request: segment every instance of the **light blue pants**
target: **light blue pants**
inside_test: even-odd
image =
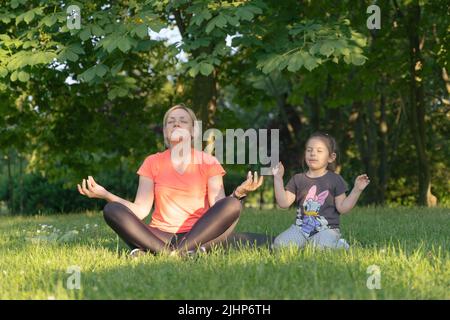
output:
[[[276,237],[273,244],[273,248],[280,248],[290,246],[304,247],[308,243],[309,243],[316,247],[321,248],[329,248],[333,249],[342,248],[348,249],[348,244],[341,237],[340,229],[326,229],[318,232],[310,237],[306,237],[302,231],[300,226],[293,224],[286,230]]]

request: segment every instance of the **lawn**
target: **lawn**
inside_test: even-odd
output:
[[[349,214],[342,217],[341,225],[343,237],[351,244],[351,250],[318,250],[308,247],[301,250],[290,248],[272,252],[267,249],[221,249],[193,258],[183,258],[149,255],[135,259],[127,258],[127,248],[106,225],[100,212],[46,216],[0,216],[0,299],[450,299],[450,208],[396,208],[370,207],[366,208],[356,208]],[[236,231],[265,233],[276,235],[288,227],[294,220],[295,210],[262,210],[244,209]],[[367,270],[373,264],[379,269],[380,289],[368,289],[368,277],[375,276]],[[71,289],[69,284],[76,284],[73,266],[80,268],[79,289]]]

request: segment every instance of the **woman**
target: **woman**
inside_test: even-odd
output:
[[[238,221],[242,208],[241,201],[248,193],[257,189],[263,183],[263,176],[258,179],[257,172],[253,175],[249,172],[246,179],[229,197],[225,196],[222,176],[226,173],[215,157],[192,148],[192,140],[195,132],[194,128],[196,117],[192,110],[182,105],[175,105],[166,112],[163,121],[164,140],[167,148],[164,152],[154,154],[147,157],[137,172],[140,176],[137,194],[134,202],[127,201],[109,192],[101,186],[90,176],[77,185],[79,193],[90,198],[101,198],[108,201],[103,210],[106,223],[132,248],[131,255],[135,256],[147,251],[154,253],[163,252],[183,255],[196,249],[209,250],[212,245],[225,242],[232,232]],[[150,225],[146,225],[142,220],[149,214],[154,203],[155,207]]]

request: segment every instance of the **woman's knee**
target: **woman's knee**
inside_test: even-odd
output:
[[[122,205],[118,202],[108,202],[103,209],[103,215],[105,220],[108,221],[112,221],[116,220],[122,208]]]
[[[242,202],[234,197],[227,197],[223,199],[225,208],[225,210],[227,213],[227,214],[231,216],[235,219],[239,218],[240,214],[242,210]]]

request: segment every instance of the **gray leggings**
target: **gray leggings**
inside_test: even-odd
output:
[[[340,241],[341,237],[340,230],[339,228],[331,229],[327,229],[320,231],[313,235],[307,238],[303,233],[300,227],[294,224],[286,230],[276,237],[273,244],[273,248],[278,248],[290,246],[304,247],[307,243],[311,243],[314,246],[320,248],[331,248],[333,249],[342,247],[347,249],[348,248],[345,242]]]

